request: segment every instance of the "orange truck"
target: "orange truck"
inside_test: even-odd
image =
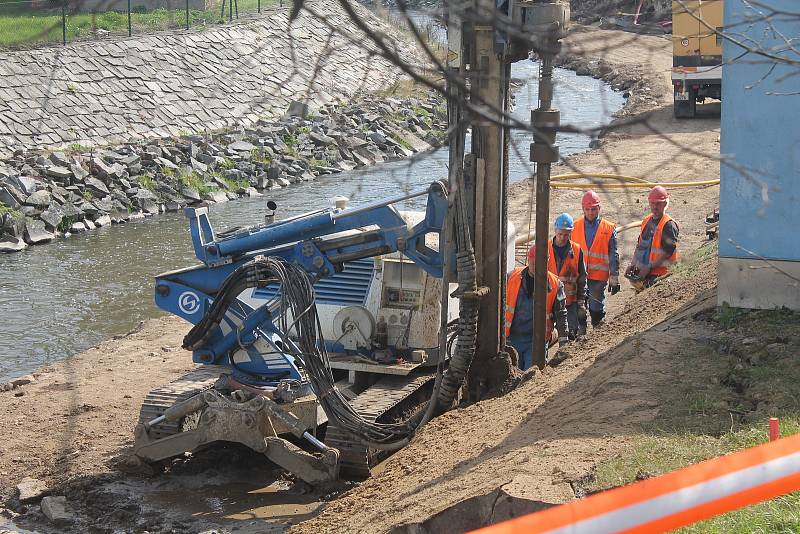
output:
[[[723,0],[673,0],[672,5],[673,58],[672,79],[674,91],[674,116],[680,118],[690,118],[695,116],[697,102],[702,103],[706,98],[721,99],[722,69],[722,48]]]

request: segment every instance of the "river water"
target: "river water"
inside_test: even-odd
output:
[[[148,220],[104,228],[31,248],[21,253],[0,255],[0,382],[27,373],[44,364],[70,356],[114,335],[128,331],[142,320],[163,314],[153,304],[152,279],[158,273],[196,263],[191,246],[187,223],[182,214],[165,214]],[[212,222],[218,231],[231,226],[256,224],[263,221],[265,203],[268,198],[279,203],[278,217],[282,218],[329,205],[332,197],[342,195],[349,197],[351,206],[425,187],[432,181],[446,177],[447,149],[442,149],[407,160],[380,164],[363,171],[331,175],[273,192],[262,198],[250,198],[214,205],[211,209]],[[570,71],[555,69],[555,103],[562,113],[562,122],[586,128],[605,124],[624,102],[621,95],[599,80],[577,76]],[[516,93],[515,117],[523,121],[530,121],[530,110],[537,107],[536,83],[537,65],[529,60],[513,65],[512,76],[526,82]],[[514,132],[510,158],[510,176],[513,183],[532,173],[527,157],[532,139],[528,133]],[[559,135],[558,143],[564,156],[586,150],[590,141],[586,135]],[[399,207],[413,210],[420,206],[414,204]]]

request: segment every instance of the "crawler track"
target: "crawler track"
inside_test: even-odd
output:
[[[433,372],[424,375],[402,376],[385,376],[353,399],[351,403],[359,414],[372,421],[387,422],[403,412],[412,409],[423,400],[420,395],[428,384],[432,384],[434,377]],[[352,435],[337,427],[331,425],[327,428],[325,441],[328,446],[337,448],[340,453],[340,473],[345,476],[357,478],[365,478],[370,476],[370,469],[381,460],[388,456],[388,452],[368,448],[358,443]]]
[[[159,387],[149,392],[145,398],[140,410],[139,423],[148,422],[161,415],[171,406],[196,394],[211,388],[217,380],[228,368],[220,366],[204,366],[186,374],[174,381]],[[179,424],[164,422],[151,427],[150,434],[153,438],[160,439],[177,433],[181,431]]]

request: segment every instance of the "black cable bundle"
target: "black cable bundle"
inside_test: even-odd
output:
[[[191,350],[202,346],[216,329],[228,309],[242,291],[276,281],[280,288],[280,300],[279,329],[285,336],[296,339],[300,352],[295,354],[291,349],[294,345],[284,340],[284,349],[302,362],[308,374],[313,389],[330,421],[338,427],[358,437],[364,445],[374,448],[394,449],[403,446],[412,436],[419,424],[419,417],[399,423],[383,424],[369,421],[360,416],[336,388],[322,334],[315,303],[315,294],[312,280],[302,268],[276,257],[258,257],[235,270],[224,281],[211,307],[201,321],[191,329],[184,339],[184,348]]]
[[[187,350],[195,350],[204,345],[216,330],[228,309],[236,300],[239,294],[246,289],[264,285],[270,281],[270,272],[269,267],[265,265],[262,258],[257,258],[244,264],[229,275],[222,284],[211,307],[201,320],[188,332],[183,341],[183,348]]]
[[[359,415],[337,388],[332,374],[315,304],[315,296],[312,281],[302,268],[275,258],[267,258],[271,265],[271,271],[281,286],[282,309],[290,312],[282,314],[281,331],[297,340],[301,353],[294,355],[303,361],[314,391],[330,421],[338,427],[358,437],[364,444],[374,448],[396,448],[405,444],[416,429],[415,420],[386,424],[369,421]],[[287,324],[289,314],[293,323]]]

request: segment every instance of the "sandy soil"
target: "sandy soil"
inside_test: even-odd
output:
[[[629,288],[610,299],[611,317],[607,327],[591,332],[586,341],[572,348],[567,362],[532,378],[508,395],[445,414],[427,426],[411,445],[390,459],[381,473],[327,506],[321,515],[295,528],[302,532],[381,532],[405,523],[419,522],[453,504],[525,475],[528,491],[551,503],[575,497],[570,483],[586,474],[594,463],[615,453],[635,425],[655,416],[659,395],[669,385],[669,349],[676,339],[665,334],[681,317],[654,327],[715,282],[715,268],[711,266],[692,279],[674,277],[638,296]],[[120,473],[117,461],[131,444],[139,406],[146,392],[190,369],[191,356],[179,348],[186,325],[173,317],[146,322],[136,331],[37,372],[35,382],[0,397],[0,491],[7,516],[27,512],[15,520],[43,531],[63,531],[43,521],[36,506],[27,507],[15,501],[15,486],[25,475],[43,480],[55,494],[65,495],[81,517],[74,529],[111,532],[116,528],[140,532],[198,532],[214,523],[241,531],[270,531],[315,515],[313,504],[322,496],[292,487],[296,499],[280,498],[290,507],[256,510],[260,505],[240,498],[261,485],[280,484],[279,476],[240,451],[174,469],[173,474],[144,478]],[[618,172],[661,181],[683,181],[718,178],[718,118],[678,122],[672,119],[668,72],[670,64],[669,41],[662,38],[584,29],[570,36],[566,64],[583,67],[632,92],[620,121],[633,121],[613,128],[602,137],[599,149],[575,157],[554,171]],[[717,188],[675,189],[670,212],[681,225],[682,251],[695,249],[705,240],[703,217],[717,205]],[[603,215],[621,224],[641,219],[646,212],[646,189],[604,193]],[[512,188],[510,216],[520,230],[529,227],[530,187],[520,183]],[[228,488],[220,506],[191,502],[188,491],[205,484]],[[580,191],[558,190],[552,196],[552,212],[579,212]],[[239,474],[244,464],[264,477],[236,486],[234,478],[222,476],[228,466]],[[622,255],[629,257],[636,231],[623,233]],[[152,498],[159,490],[174,498]],[[570,59],[582,52],[590,59]]]

